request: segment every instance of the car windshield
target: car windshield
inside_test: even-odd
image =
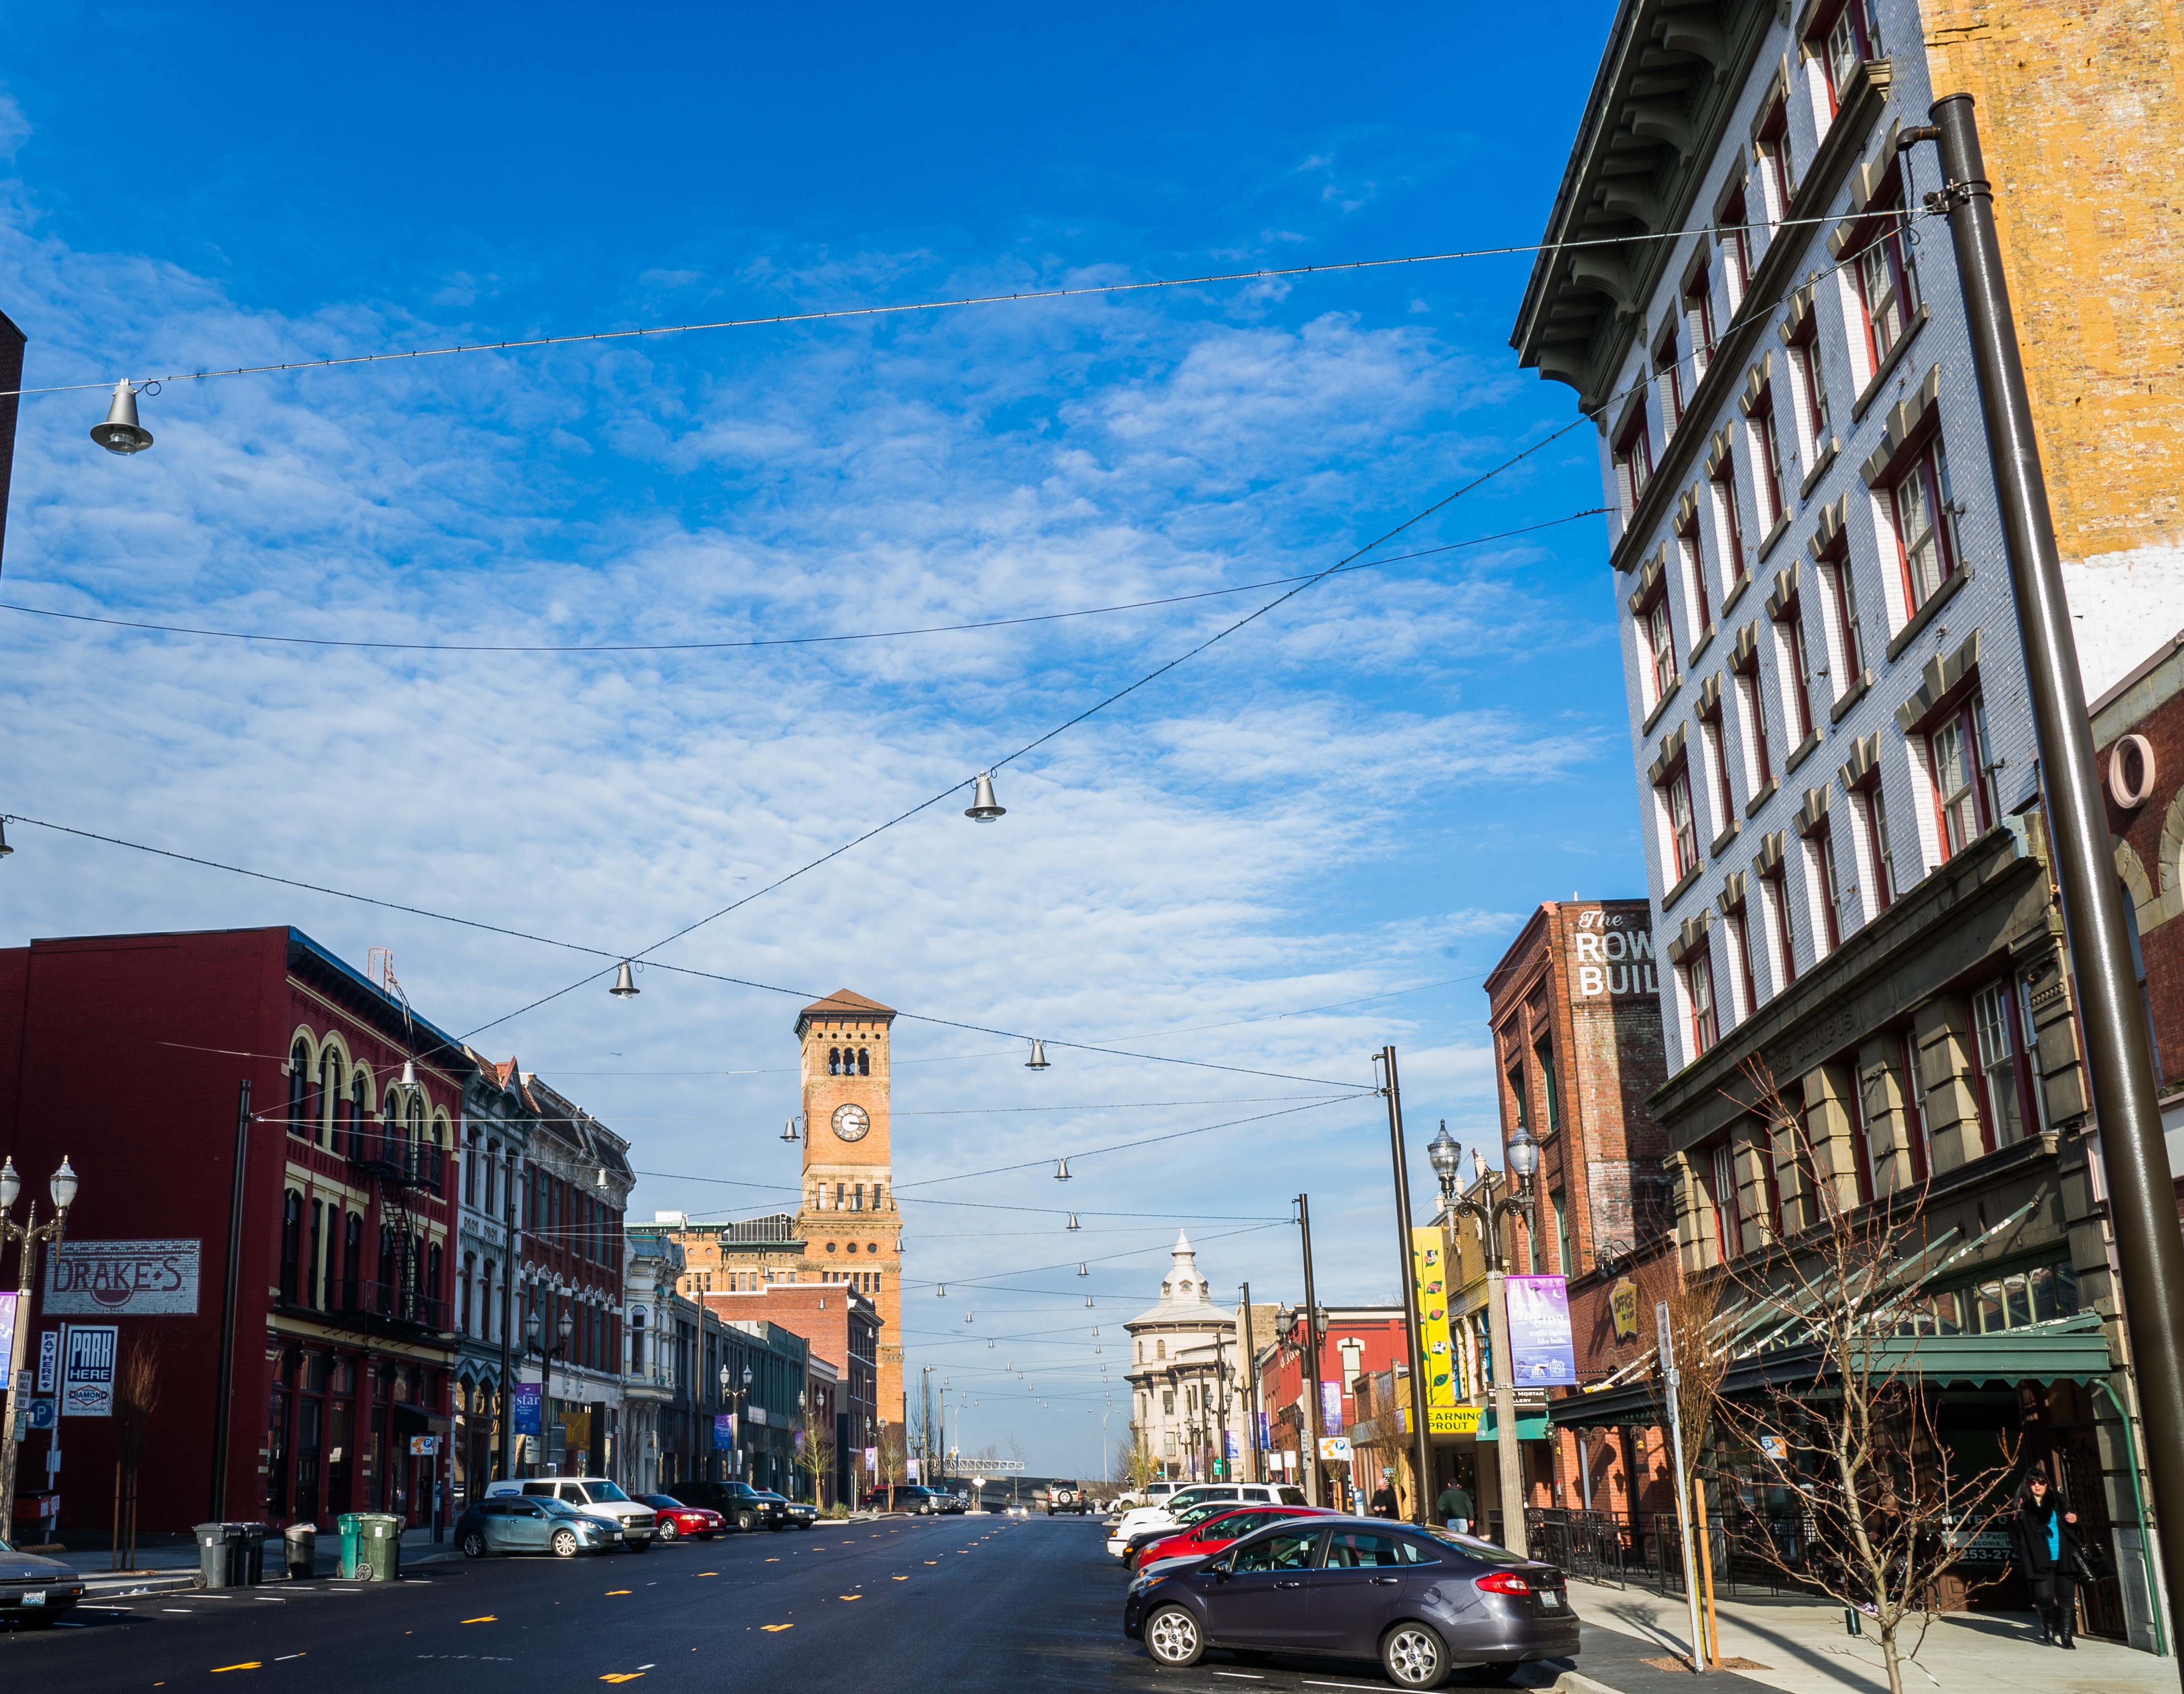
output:
[[[682,1502],[673,1497],[664,1495],[654,1494],[637,1496],[638,1502],[649,1505],[659,1510],[680,1510],[686,1509]]]
[[[1234,1510],[1234,1502],[1201,1502],[1184,1508],[1178,1515],[1178,1521],[1183,1526],[1190,1527]]]
[[[593,1503],[629,1503],[629,1497],[616,1485],[609,1481],[599,1481],[585,1485],[588,1492]]]
[[[535,1502],[544,1509],[549,1516],[571,1518],[580,1518],[584,1515],[568,1503],[549,1496],[534,1496]]]

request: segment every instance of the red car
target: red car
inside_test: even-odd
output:
[[[634,1496],[638,1502],[654,1508],[657,1515],[655,1535],[660,1542],[669,1543],[685,1536],[710,1540],[725,1530],[726,1522],[719,1513],[708,1508],[690,1507],[664,1493]]]
[[[1281,1521],[1312,1516],[1341,1515],[1331,1508],[1268,1505],[1245,1507],[1204,1519],[1195,1526],[1139,1548],[1128,1566],[1134,1572],[1162,1559],[1175,1557],[1201,1557],[1217,1552],[1234,1541]]]

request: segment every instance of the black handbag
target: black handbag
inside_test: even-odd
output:
[[[2082,1545],[2071,1552],[2070,1562],[2076,1580],[2081,1585],[2091,1585],[2104,1580],[2109,1574],[2104,1549],[2096,1545]]]

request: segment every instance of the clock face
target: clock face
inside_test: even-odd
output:
[[[862,1139],[870,1128],[870,1119],[865,1109],[852,1102],[838,1107],[834,1113],[832,1121],[833,1133],[844,1142],[855,1142]]]

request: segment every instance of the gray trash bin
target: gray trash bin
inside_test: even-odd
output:
[[[315,1559],[315,1526],[310,1524],[298,1524],[287,1527],[283,1533],[284,1562],[287,1576],[292,1580],[308,1579],[314,1575]]]
[[[199,1549],[201,1582],[206,1589],[220,1589],[254,1585],[262,1574],[262,1526],[214,1521],[196,1525],[194,1534]]]

